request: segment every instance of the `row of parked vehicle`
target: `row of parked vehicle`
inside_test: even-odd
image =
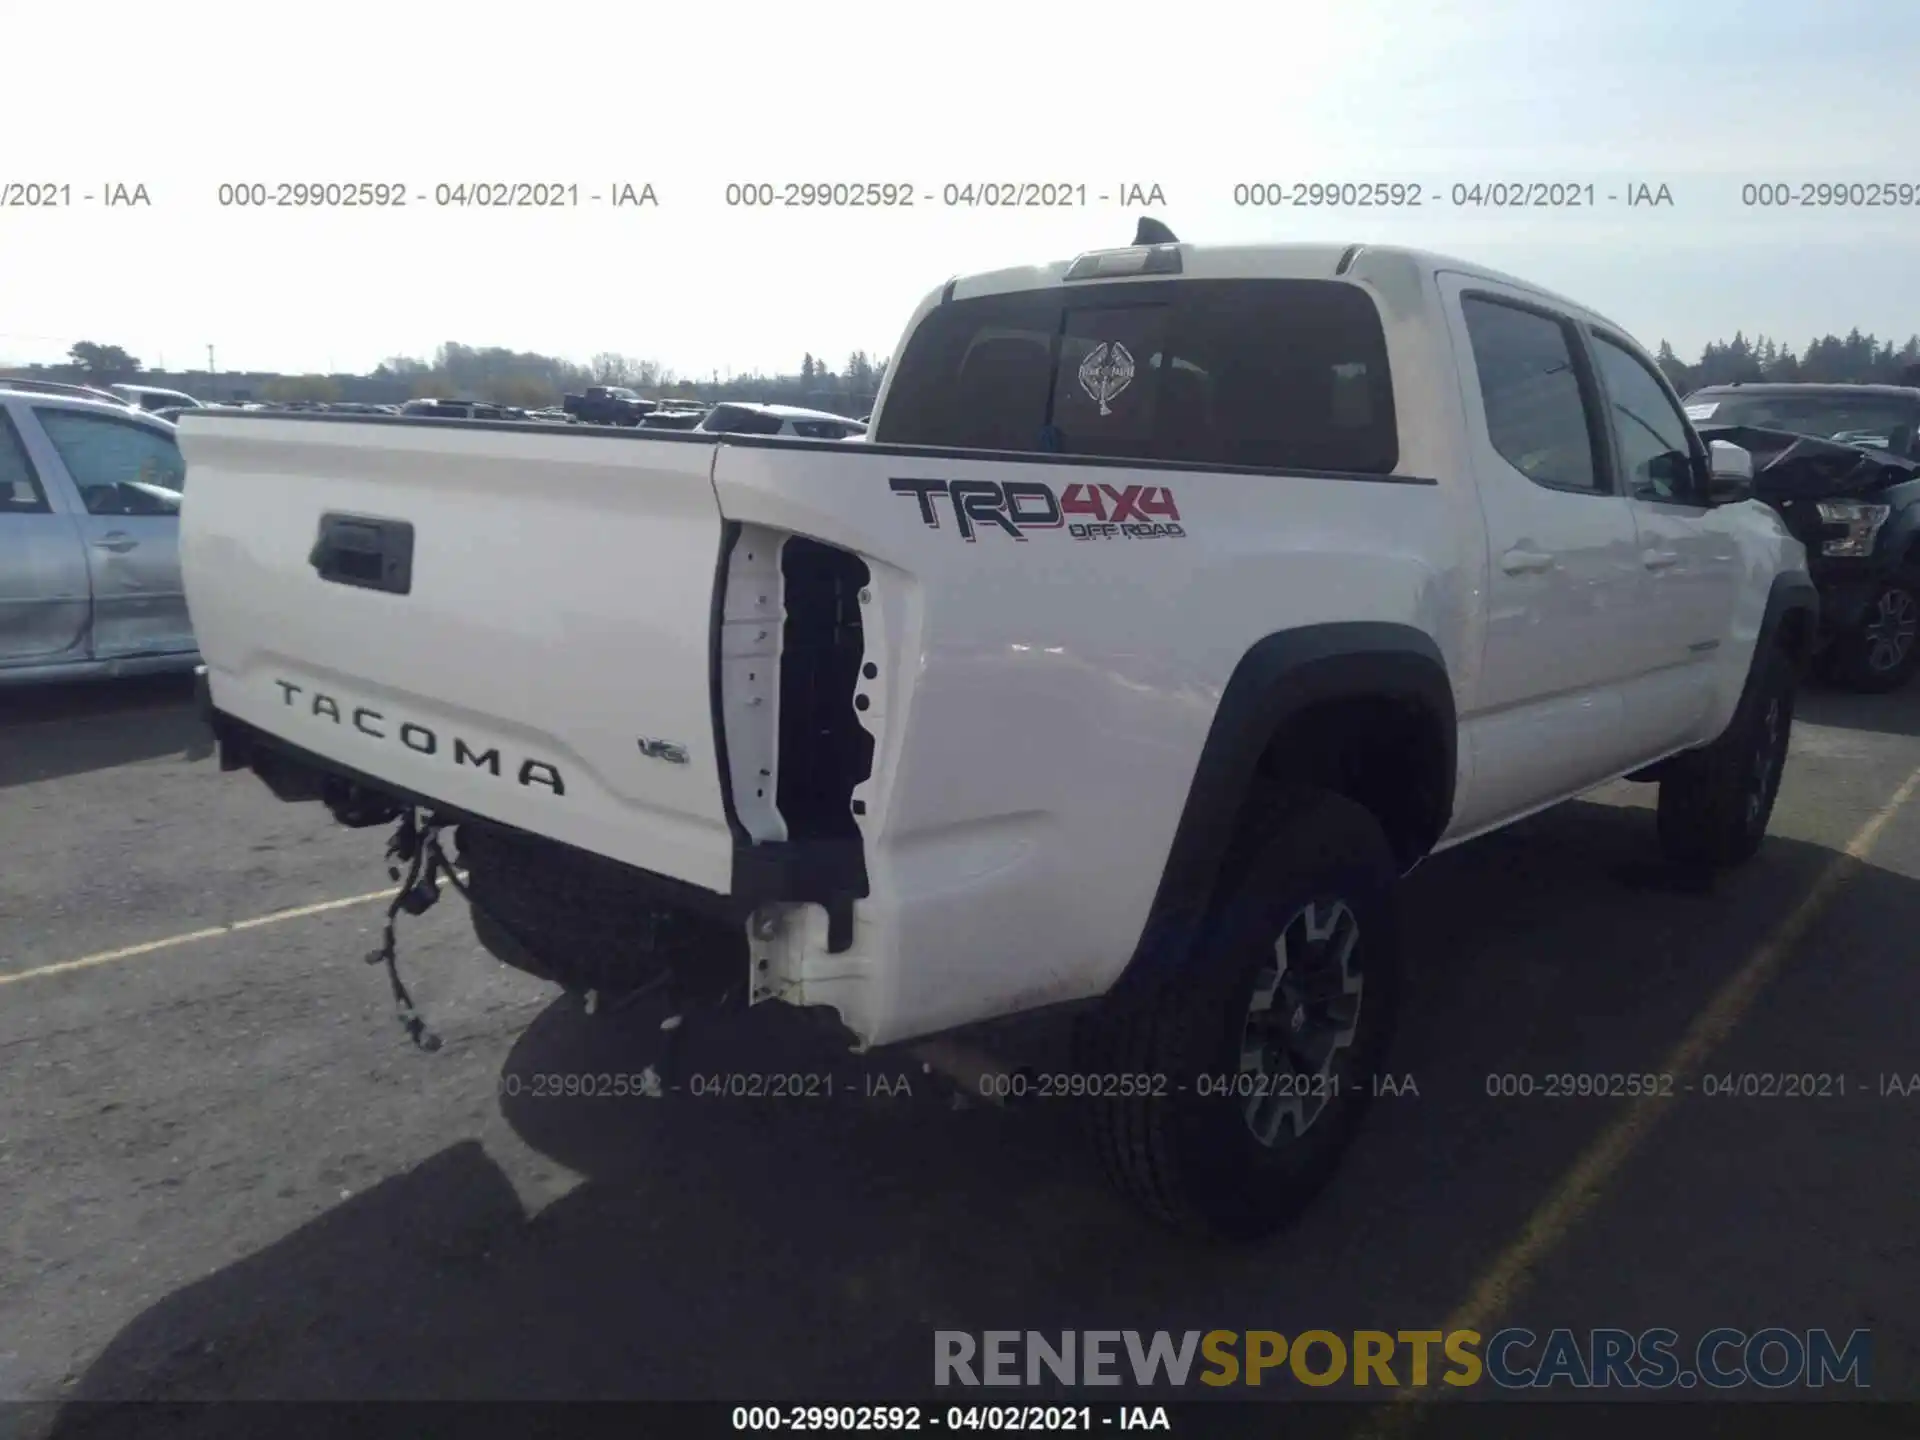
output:
[[[576,423],[656,429],[698,430],[710,433],[782,435],[819,439],[850,439],[866,435],[868,423],[837,413],[774,403],[730,402],[708,405],[671,399],[651,400],[626,387],[601,385],[563,397],[562,408]]]
[[[375,407],[403,415],[435,418],[613,426],[651,430],[699,431],[708,433],[774,435],[819,439],[853,439],[866,434],[866,422],[832,412],[775,403],[747,402],[704,403],[688,400],[649,400],[630,389],[614,386],[595,386],[582,393],[565,395],[561,408],[527,409],[461,400],[419,399],[398,407]]]

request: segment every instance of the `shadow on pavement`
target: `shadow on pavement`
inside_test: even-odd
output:
[[[1900,736],[1920,737],[1920,680],[1899,691],[1883,695],[1859,694],[1823,684],[1810,684],[1802,689],[1796,701],[1796,719],[1814,724]]]
[[[191,675],[164,675],[0,690],[0,788],[53,779],[166,756],[203,759],[212,753],[212,736],[193,709],[193,683]]]
[[[463,1137],[418,1167],[359,1194],[276,1244],[162,1300],[128,1324],[76,1383],[56,1434],[163,1433],[167,1414],[88,1405],[116,1400],[609,1398],[846,1401],[929,1394],[935,1329],[1403,1327],[1436,1324],[1610,1115],[1611,1101],[1569,1106],[1488,1099],[1493,1074],[1652,1070],[1716,989],[1806,892],[1832,851],[1776,838],[1756,863],[1703,896],[1630,891],[1608,876],[1650,848],[1652,817],[1643,811],[1579,802],[1432,861],[1408,880],[1405,929],[1417,963],[1395,1060],[1419,1094],[1379,1101],[1339,1177],[1292,1231],[1254,1249],[1215,1248],[1165,1236],[1105,1192],[1082,1145],[1071,1102],[955,1108],[955,1091],[894,1054],[833,1058],[795,1014],[767,1007],[689,1032],[688,1074],[834,1070],[836,1096],[779,1100],[583,1098],[548,1092],[639,1071],[658,1049],[657,1015],[586,1016],[575,1000],[556,1000],[517,1041],[501,1077],[504,1117],[531,1147],[584,1177],[576,1188],[532,1215],[480,1143]],[[867,1094],[872,1076],[908,1079],[912,1098]],[[1868,867],[1855,889],[1913,885]],[[1818,1245],[1815,1216],[1792,1243]]]

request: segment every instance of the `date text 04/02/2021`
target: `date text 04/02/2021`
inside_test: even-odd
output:
[[[1909,1098],[1920,1096],[1920,1071],[1908,1074],[1889,1072],[1856,1075],[1843,1072],[1742,1072],[1712,1071],[1687,1079],[1667,1072],[1625,1072],[1489,1073],[1483,1085],[1488,1097],[1528,1099],[1615,1099],[1668,1098],[1826,1100]]]
[[[661,202],[653,185],[646,181],[614,180],[588,185],[566,180],[469,180],[418,185],[402,180],[224,182],[216,188],[215,203],[223,209],[299,209],[392,210],[424,205],[440,209],[578,209],[584,205],[617,208],[657,208]]]
[[[910,180],[898,179],[884,181],[772,180],[737,181],[726,184],[721,196],[728,207],[751,209],[911,209],[915,208],[1024,209],[1086,208],[1091,205],[1116,205],[1126,209],[1166,205],[1164,188],[1153,182],[1116,182],[1104,184],[1070,180],[1029,181],[1005,180],[950,182],[926,186]]]
[[[851,1076],[825,1072],[694,1072],[683,1081],[665,1085],[656,1071],[649,1069],[636,1072],[503,1072],[496,1088],[500,1098],[591,1100],[683,1096],[700,1099],[832,1100],[838,1098],[909,1098],[914,1095],[913,1077],[906,1071],[867,1071]]]

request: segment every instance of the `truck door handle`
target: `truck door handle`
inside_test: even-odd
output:
[[[95,548],[115,553],[125,553],[137,547],[139,541],[125,532],[111,532],[94,542]]]
[[[1678,564],[1682,557],[1676,552],[1649,549],[1643,552],[1643,563],[1649,571],[1658,571],[1668,569]]]
[[[1545,572],[1553,568],[1556,562],[1554,555],[1515,547],[1501,555],[1501,567],[1507,575]]]

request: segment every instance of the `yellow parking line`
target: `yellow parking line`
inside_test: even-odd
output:
[[[96,953],[19,972],[0,974],[0,986],[27,980],[76,971],[129,959],[196,942],[317,914],[390,899],[397,890],[389,889],[301,906],[130,946]]]
[[[1583,1152],[1517,1234],[1475,1281],[1466,1298],[1442,1324],[1442,1331],[1484,1330],[1522,1294],[1534,1270],[1589,1210],[1671,1103],[1671,1099],[1648,1095],[1637,1099]],[[1825,867],[1800,903],[1711,998],[1655,1072],[1674,1075],[1679,1084],[1697,1072],[1709,1054],[1733,1032],[1767,982],[1771,980],[1872,848],[1891,819],[1920,786],[1918,767]],[[1423,1403],[1432,1403],[1435,1387],[1396,1391],[1397,1402],[1412,1402],[1362,1433],[1372,1437],[1403,1433]]]

